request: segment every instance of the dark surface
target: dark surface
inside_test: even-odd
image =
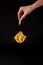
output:
[[[41,63],[41,59],[39,58],[42,58],[43,54],[42,55],[43,50],[42,52],[43,45],[42,47],[43,41],[43,7],[40,7],[36,9],[23,20],[21,27],[18,26],[18,22],[17,13],[19,9],[20,6],[31,4],[35,2],[37,0],[30,0],[32,1],[28,0],[27,1],[25,0],[19,0],[14,2],[12,1],[8,2],[10,1],[3,2],[5,1],[1,2],[0,3],[0,58],[1,62],[0,60],[0,65],[2,65],[2,63],[6,65],[6,63],[9,63],[7,65],[10,64],[11,65],[15,64],[13,65],[32,65],[32,62],[34,65],[34,61],[36,65],[37,63],[37,61],[39,65]],[[27,35],[28,39],[26,39],[26,41],[22,44],[18,44],[13,40],[13,36],[19,31],[21,31],[19,30],[23,31],[24,34]],[[17,56],[18,55],[20,56]]]

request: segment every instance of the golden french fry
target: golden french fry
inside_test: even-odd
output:
[[[21,18],[19,21],[19,26],[21,23]]]
[[[15,39],[17,43],[23,43],[25,41],[26,37],[23,33],[22,31],[18,32],[14,37],[14,39]]]

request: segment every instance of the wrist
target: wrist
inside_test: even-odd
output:
[[[37,1],[33,4],[32,5],[33,10],[41,6],[43,6],[43,1],[39,0]]]

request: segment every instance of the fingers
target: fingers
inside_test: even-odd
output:
[[[21,23],[21,21],[25,18],[26,14],[25,12],[23,15],[19,20],[19,26]]]
[[[24,7],[20,7],[19,12],[18,10],[18,15],[19,25],[20,25],[22,20],[26,17],[26,13],[24,9]]]
[[[21,17],[23,12],[23,7],[20,7],[20,8],[17,15],[18,15],[18,19],[19,21]]]
[[[26,13],[24,13],[21,18],[20,20],[22,21],[26,16]]]

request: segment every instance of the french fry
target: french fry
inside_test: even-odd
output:
[[[21,18],[19,21],[19,26],[21,23]]]

